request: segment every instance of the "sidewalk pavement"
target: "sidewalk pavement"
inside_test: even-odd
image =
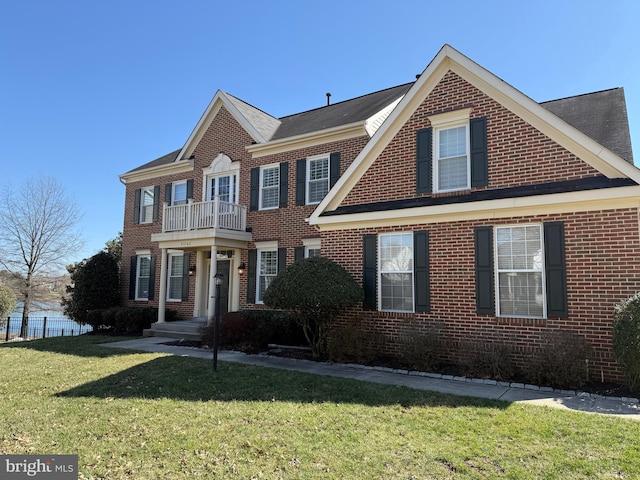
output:
[[[470,379],[432,374],[350,364],[327,363],[293,359],[264,355],[252,355],[231,351],[218,351],[218,361],[231,362],[310,373],[320,375],[347,378],[376,383],[394,385],[455,395],[523,403],[591,413],[611,415],[640,421],[640,405],[637,398],[608,397],[582,392],[553,390],[549,388],[479,379]],[[128,349],[210,359],[213,355],[210,351],[194,348],[166,345],[176,339],[160,337],[147,337],[133,340],[101,344],[106,347]]]

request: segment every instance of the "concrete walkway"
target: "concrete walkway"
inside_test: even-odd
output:
[[[320,375],[347,378],[376,383],[394,385],[455,395],[524,403],[584,412],[618,416],[629,419],[640,420],[640,403],[634,398],[606,397],[580,392],[551,390],[530,385],[509,384],[487,380],[456,378],[438,375],[348,364],[336,364],[293,359],[264,355],[251,355],[230,351],[219,351],[218,361],[238,363],[303,372]],[[102,344],[102,346],[201,358],[212,359],[212,353],[203,349],[164,345],[176,339],[158,337],[145,338]]]

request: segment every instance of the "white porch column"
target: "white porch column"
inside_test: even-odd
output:
[[[217,246],[213,245],[211,248],[211,263],[209,284],[208,301],[208,309],[207,313],[208,323],[212,322],[215,314],[215,294],[216,290],[215,283],[215,275],[217,272]]]
[[[166,294],[167,282],[167,249],[162,247],[161,252],[161,261],[160,280],[159,293],[158,316],[158,323],[165,323]]]

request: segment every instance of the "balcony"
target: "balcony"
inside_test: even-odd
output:
[[[209,229],[238,231],[243,233],[246,229],[246,206],[222,201],[217,198],[211,201],[197,202],[189,200],[187,204],[170,206],[164,203],[162,229],[163,233],[180,232]]]

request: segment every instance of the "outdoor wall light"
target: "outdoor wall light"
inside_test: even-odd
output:
[[[191,276],[195,275],[196,271],[196,266],[194,265],[189,267],[188,272],[189,276]]]
[[[238,268],[238,274],[242,275],[246,273],[247,271],[246,265],[243,261]]]

